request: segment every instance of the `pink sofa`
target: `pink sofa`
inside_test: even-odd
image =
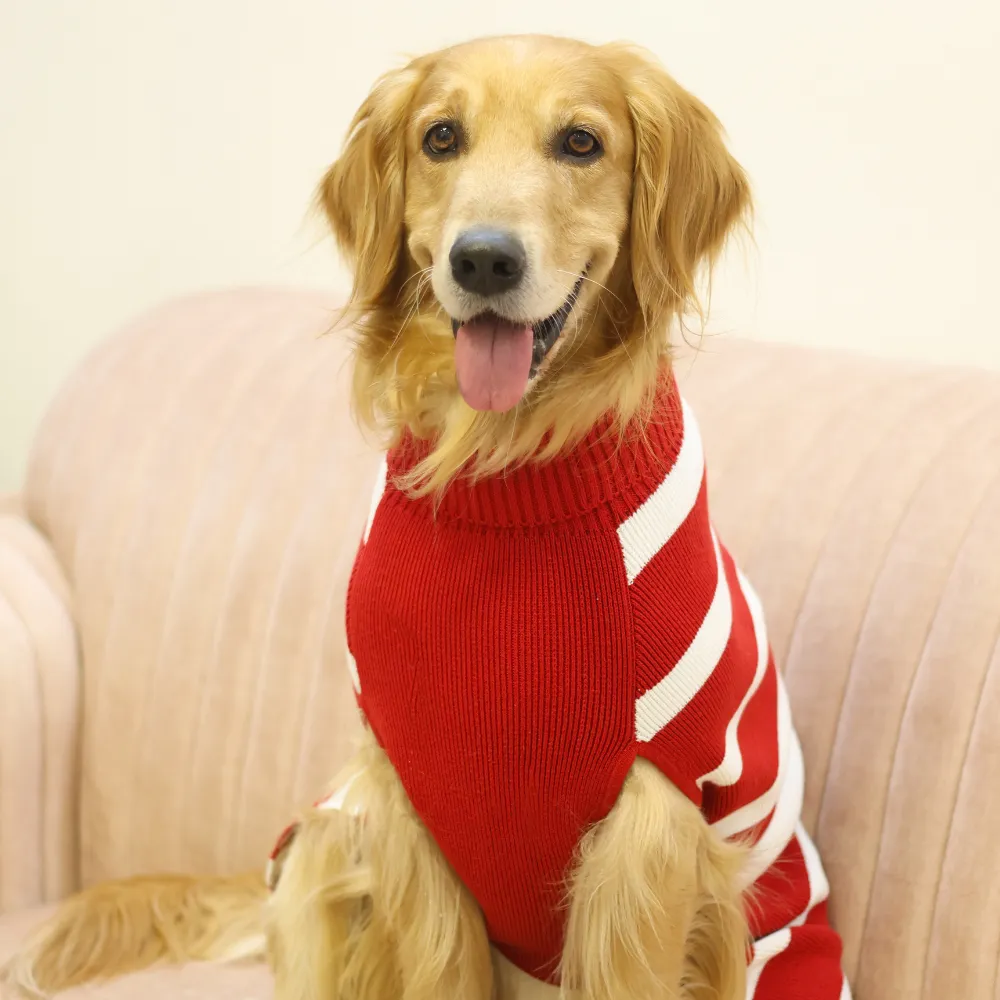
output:
[[[357,727],[343,657],[341,611],[345,582],[367,508],[376,459],[348,419],[344,335],[321,336],[333,323],[333,303],[317,294],[253,290],[188,298],[153,312],[94,352],[59,395],[39,432],[23,493],[0,503],[0,959],[44,908],[82,883],[153,870],[216,872],[258,867],[286,819],[321,788],[348,751]],[[703,421],[717,524],[765,600],[772,643],[785,672],[809,771],[804,820],[815,836],[832,882],[832,915],[845,938],[845,964],[859,1000],[1000,1000],[1000,375],[881,362],[777,346],[711,339],[700,354],[678,362],[686,393]],[[266,970],[251,967],[159,970],[79,992],[94,997],[262,998],[271,995]]]

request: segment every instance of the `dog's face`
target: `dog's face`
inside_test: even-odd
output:
[[[716,118],[643,53],[622,45],[594,46],[563,39],[530,36],[477,40],[415,60],[379,81],[356,116],[345,150],[324,179],[320,195],[336,237],[355,269],[354,299],[360,336],[355,400],[398,426],[440,435],[461,424],[468,454],[485,455],[504,436],[510,453],[528,455],[540,439],[568,440],[601,412],[617,409],[623,417],[655,380],[667,350],[669,322],[695,300],[695,275],[702,263],[713,258],[750,201],[745,176],[725,148]],[[502,417],[509,410],[523,414],[517,429]],[[470,410],[481,413],[472,435]]]
[[[614,263],[628,220],[632,182],[633,138],[623,86],[610,66],[590,49],[572,43],[514,39],[453,49],[433,61],[415,94],[407,136],[405,219],[408,251],[419,268],[429,270],[434,295],[454,325],[456,341],[454,355],[458,385],[468,404],[479,410],[506,410],[514,407],[578,326]]]

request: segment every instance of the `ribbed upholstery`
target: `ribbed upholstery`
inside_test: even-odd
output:
[[[298,806],[318,793],[343,760],[356,725],[343,658],[342,590],[363,522],[375,459],[347,425],[343,337],[320,337],[334,319],[330,305],[316,298],[253,291],[180,302],[153,315],[97,353],[66,388],[40,433],[29,474],[26,505],[50,538],[74,585],[84,660],[81,867],[84,882],[155,869],[206,871],[244,869],[261,863],[277,833]]]
[[[56,402],[39,435],[25,494],[26,513],[48,539],[73,589],[84,666],[80,860],[85,881],[152,869],[231,870],[256,865],[295,806],[315,795],[345,754],[356,725],[343,658],[341,608],[346,577],[367,512],[375,461],[346,414],[343,333],[317,339],[332,321],[332,304],[319,296],[246,290],[185,300],[148,316],[87,360]],[[765,602],[774,651],[785,671],[809,771],[805,813],[832,879],[832,918],[845,936],[845,964],[859,1000],[935,998],[1000,1000],[1000,725],[1000,376],[972,371],[907,366],[769,345],[714,340],[678,368],[704,433],[716,524]],[[153,996],[162,983],[136,978],[134,995]],[[23,684],[22,701],[45,714]]]
[[[77,879],[77,831],[76,798],[78,778],[79,661],[67,586],[58,563],[47,542],[22,516],[18,506],[9,501],[0,503],[0,913],[60,898],[75,887]]]
[[[687,392],[703,417],[717,523],[757,587],[768,613],[772,642],[784,669],[807,766],[806,824],[814,833],[832,885],[831,916],[845,938],[845,969],[861,1000],[950,996],[979,1000],[1000,998],[1000,840],[993,831],[1000,818],[1000,530],[1000,378],[982,373],[886,364],[784,348],[735,343],[696,362]]]

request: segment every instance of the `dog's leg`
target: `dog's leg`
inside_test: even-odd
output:
[[[399,779],[385,754],[372,741],[367,748],[366,774],[379,791],[374,809],[366,813],[374,884],[373,907],[381,911],[394,939],[404,1000],[489,1000],[493,992],[493,972],[490,948],[483,918],[477,904],[450,866],[413,809]]]
[[[268,955],[275,977],[275,1000],[331,1000],[373,998],[392,1000],[400,994],[394,987],[395,962],[389,936],[372,918],[371,897],[372,883],[371,870],[362,857],[359,818],[339,811],[314,811],[308,814],[299,825],[267,909],[266,922]],[[353,991],[346,986],[350,972],[356,973]]]
[[[370,736],[343,777],[347,789],[338,809],[316,809],[302,823],[286,857],[270,909],[268,942],[276,979],[276,1000],[487,1000],[492,996],[492,965],[485,927],[478,908],[417,817],[389,760]]]
[[[744,1000],[748,933],[738,881],[744,851],[716,837],[695,806],[651,765],[641,759],[633,765],[614,809],[584,837],[572,880],[562,975],[564,995],[578,1000]]]

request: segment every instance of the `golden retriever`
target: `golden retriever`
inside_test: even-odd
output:
[[[353,403],[360,418],[390,446],[408,434],[429,444],[399,485],[415,497],[438,496],[459,476],[490,477],[567,452],[604,418],[621,433],[646,421],[670,351],[670,331],[685,314],[700,314],[699,281],[750,208],[749,182],[724,143],[717,118],[642,51],[620,44],[597,46],[547,36],[483,39],[416,59],[378,81],[355,117],[343,153],[321,182],[320,202],[355,275],[349,313],[356,335]],[[165,960],[216,959],[266,952],[275,973],[277,1000],[511,999],[559,992],[492,951],[481,911],[414,810],[386,752],[370,734],[337,782],[337,807],[307,811],[279,859],[280,877],[269,895],[261,879],[142,879],[90,889],[68,902],[9,965],[7,980],[29,997]],[[746,993],[749,941],[743,865],[747,848],[720,838],[696,806],[654,767],[640,758],[632,765],[611,812],[583,833],[566,886],[565,940],[559,970],[562,994],[589,1000],[648,998],[735,1000]]]

